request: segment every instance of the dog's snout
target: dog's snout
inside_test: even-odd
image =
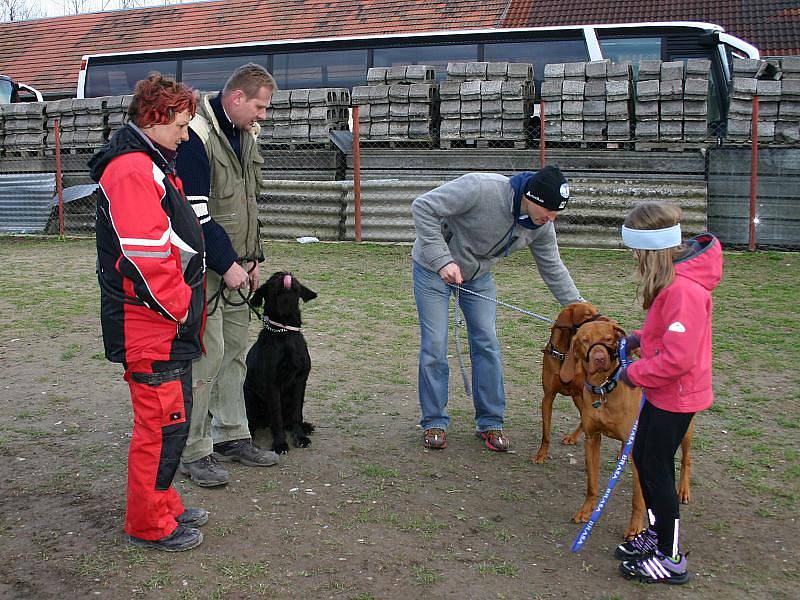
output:
[[[597,368],[604,369],[608,368],[609,364],[609,357],[607,352],[605,348],[601,346],[595,346],[592,350],[590,354],[590,360]]]

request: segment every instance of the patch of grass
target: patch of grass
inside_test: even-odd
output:
[[[385,479],[395,479],[400,477],[400,473],[397,469],[385,468],[375,465],[370,464],[362,466],[361,473],[369,477],[373,477]]]
[[[503,499],[512,502],[522,502],[528,500],[527,495],[522,493],[513,491],[506,488],[501,490],[498,495]]]
[[[263,575],[267,572],[268,563],[250,562],[241,563],[239,562],[233,562],[231,563],[221,563],[217,568],[220,574],[237,582],[241,580],[254,578]]]
[[[61,355],[61,360],[64,361],[69,360],[75,357],[79,352],[81,348],[80,344],[72,343],[67,346]]]
[[[493,559],[491,560],[482,562],[475,565],[476,570],[483,576],[490,575],[497,575],[515,578],[519,575],[519,567],[509,562]]]
[[[442,576],[434,570],[422,565],[412,565],[410,568],[415,584],[420,585],[430,585],[442,580]]]
[[[273,480],[265,480],[259,482],[256,487],[256,491],[264,493],[273,492],[279,488],[280,482]]]
[[[97,579],[101,581],[116,574],[118,570],[116,562],[105,552],[79,554],[75,562],[75,571],[77,575],[84,578]]]

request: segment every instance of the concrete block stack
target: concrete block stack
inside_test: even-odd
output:
[[[759,59],[735,59],[733,61],[733,70],[726,137],[728,141],[737,142],[745,142],[750,140],[752,131],[753,99],[758,93],[758,79],[767,71],[767,62]]]
[[[432,144],[437,141],[438,117],[437,105],[438,97],[438,85],[435,80],[435,68],[425,65],[410,65],[406,66],[380,67],[370,68],[367,75],[368,86],[358,86],[353,88],[352,103],[359,106],[359,122],[360,140],[365,141],[393,141],[406,142],[411,141]]]
[[[348,108],[350,104],[350,91],[344,88],[320,88],[313,89],[276,90],[273,94],[270,107],[267,112],[267,118],[261,125],[259,141],[265,144],[324,144],[330,141],[330,132],[336,130],[347,130],[349,117]]]
[[[632,64],[628,61],[623,61],[619,63],[608,63],[605,84],[606,112],[606,132],[608,141],[627,141],[631,139],[631,129],[633,109]]]
[[[47,103],[47,127],[46,150],[55,151],[56,147],[55,138],[56,134],[55,127],[56,119],[60,127],[60,142],[62,150],[94,150],[103,144],[107,135],[106,107],[107,98],[67,99]]]
[[[584,115],[586,83],[586,62],[556,63],[545,65],[544,76],[540,96],[544,102],[545,138],[549,141],[567,141],[582,140],[584,136]],[[589,87],[594,95],[598,92],[597,83]],[[598,104],[592,104],[593,111],[598,112],[600,107]],[[590,131],[596,131],[598,126],[590,126]],[[603,106],[603,116],[606,111]]]
[[[547,141],[562,141],[562,95],[565,69],[563,63],[545,64],[544,73],[544,78],[541,85],[540,97],[544,104],[544,136]]]
[[[662,60],[641,60],[639,66],[638,79],[636,83],[636,90],[635,113],[636,117],[635,128],[635,136],[638,141],[657,141],[659,137],[659,110],[661,66]]]
[[[6,153],[13,152],[38,153],[43,150],[46,136],[45,126],[46,122],[45,114],[46,102],[32,102],[28,103],[8,104],[3,105]]]
[[[581,141],[584,137],[584,131],[583,112],[585,104],[586,68],[586,62],[564,63],[564,78],[562,90],[562,106],[561,111],[562,121],[561,128],[563,141]]]
[[[661,63],[659,83],[660,120],[659,127],[659,140],[666,142],[678,142],[683,140],[683,132],[684,110],[683,103],[684,81],[684,61],[670,61]]]
[[[586,78],[584,92],[584,100],[582,113],[583,123],[583,139],[587,141],[605,141],[607,136],[606,111],[607,106],[606,89],[606,83],[610,61],[606,60],[586,62],[585,73]]]
[[[781,93],[775,132],[775,142],[797,144],[800,140],[800,57],[783,57],[780,62],[781,80]]]
[[[109,138],[127,122],[127,112],[133,97],[132,95],[112,96],[106,99],[106,138]]]
[[[448,63],[447,78],[439,87],[441,120],[440,133],[443,147],[448,147],[452,142],[473,140],[502,141],[512,142],[516,145],[525,146],[533,108],[532,102],[534,94],[533,79],[533,65],[528,63],[488,62],[473,62],[469,63]]]
[[[683,129],[685,141],[705,141],[708,137],[708,127],[707,120],[708,110],[707,101],[708,97],[711,62],[706,59],[688,59],[686,63],[683,100],[683,112],[684,116]]]

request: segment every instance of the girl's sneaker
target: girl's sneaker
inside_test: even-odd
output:
[[[643,558],[622,561],[619,568],[621,573],[628,579],[635,579],[644,583],[665,583],[675,585],[687,583],[691,578],[686,566],[686,561],[684,555],[678,555],[677,562],[665,556],[660,551],[656,550]]]
[[[641,558],[654,551],[658,548],[656,532],[648,527],[633,539],[625,542],[616,547],[614,555],[617,559],[624,560],[636,559]]]

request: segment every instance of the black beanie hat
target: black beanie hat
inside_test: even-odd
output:
[[[549,210],[560,211],[565,209],[569,198],[569,186],[565,177],[557,166],[546,166],[535,173],[527,183],[524,192],[526,197],[531,201]]]

